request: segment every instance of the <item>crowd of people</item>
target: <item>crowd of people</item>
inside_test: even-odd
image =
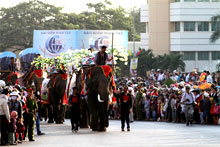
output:
[[[219,115],[220,117],[220,97],[219,93],[220,77],[220,72],[214,73],[211,74],[208,70],[201,73],[194,72],[188,73],[174,72],[164,72],[161,70],[153,70],[147,73],[146,78],[125,78],[115,79],[116,86],[114,90],[113,97],[109,104],[109,117],[112,119],[121,119],[121,131],[125,131],[125,121],[127,125],[127,131],[130,131],[130,123],[135,120],[158,121],[163,121],[177,123],[186,123],[187,126],[194,123],[199,124],[220,124]],[[37,133],[39,135],[44,135],[40,129],[41,98],[35,87],[22,87],[18,85],[10,86],[6,86],[0,82],[0,115],[1,145],[14,145],[25,140],[27,133],[29,141],[34,141],[34,126],[36,123]],[[80,108],[82,105],[82,101],[86,101],[85,95],[80,95],[81,91],[75,86],[72,93],[69,98],[70,114],[72,129],[72,131],[77,132],[79,127],[80,119],[82,113]],[[106,47],[102,47],[102,51],[97,54],[97,65],[105,65],[108,58],[105,54]],[[14,72],[16,68],[14,64],[13,58],[8,71]],[[202,88],[201,85],[205,85]]]
[[[40,127],[40,119],[38,114],[38,110],[39,100],[34,87],[30,87],[27,89],[24,87],[20,87],[19,85],[11,86],[5,86],[5,83],[2,81],[0,81],[0,118],[1,126],[0,124],[1,135],[0,140],[1,138],[1,145],[15,145],[25,140],[27,134],[28,134],[27,138],[31,141],[35,141],[34,138],[34,126],[36,122],[37,134],[39,135],[43,135],[45,134],[41,132]]]
[[[116,81],[117,85],[120,85],[117,90],[114,98],[110,108],[110,117],[113,119],[117,119],[121,118],[121,102],[116,95],[124,93],[124,89],[128,89],[132,99],[132,104],[129,108],[129,117],[130,121],[137,120],[159,121],[163,121],[177,123],[186,123],[187,126],[194,123],[199,124],[212,124],[216,125],[219,124],[220,106],[219,84],[219,80],[218,73],[211,76],[210,71],[205,71],[201,73],[191,72],[193,73],[189,73],[171,72],[173,73],[159,71],[151,71],[146,79],[140,78],[127,79],[123,78]],[[169,87],[165,84],[168,78],[172,79],[175,83],[170,85]],[[205,85],[205,87],[201,87],[201,85]]]

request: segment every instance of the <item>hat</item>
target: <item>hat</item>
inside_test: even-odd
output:
[[[11,94],[10,92],[10,96],[18,96],[19,98],[19,94],[15,91],[14,90]]]
[[[209,95],[206,91],[203,95],[205,96],[203,97],[209,97]]]
[[[12,111],[11,114],[11,118],[15,118],[15,120],[18,116],[17,112],[16,111]]]
[[[6,85],[5,82],[6,81],[0,80],[0,88],[5,86]]]
[[[186,89],[190,89],[192,87],[190,85],[186,85],[185,87]]]

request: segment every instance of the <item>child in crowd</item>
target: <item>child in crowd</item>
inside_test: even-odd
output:
[[[16,127],[17,120],[16,120],[18,117],[18,115],[16,111],[12,111],[11,114],[10,122],[9,127],[9,135],[8,139],[10,139],[8,141],[10,145],[16,145],[17,144],[16,139],[17,141],[16,137],[16,133],[17,125]]]
[[[150,106],[151,114],[153,118],[154,121],[158,120],[157,119],[157,101],[156,100],[157,96],[152,96],[152,101],[151,99]]]
[[[144,109],[145,107],[146,119],[146,120],[150,120],[150,96],[148,95],[146,95]]]
[[[73,93],[69,98],[69,102],[71,106],[71,121],[72,131],[78,132],[78,128],[80,119],[80,94],[79,96],[78,88],[76,87],[73,88]]]
[[[25,127],[23,123],[23,117],[21,120],[20,118],[17,124],[17,129],[16,136],[18,140],[18,143],[22,143],[23,137],[24,137]]]

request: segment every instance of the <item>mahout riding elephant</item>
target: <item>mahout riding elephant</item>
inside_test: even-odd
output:
[[[18,77],[17,73],[13,72],[5,72],[7,73],[3,73],[0,77],[1,80],[5,81],[7,85],[13,85],[17,84],[17,81]]]
[[[64,101],[63,101],[66,90],[67,76],[66,74],[56,74],[58,75],[53,75],[55,76],[51,78],[48,84],[49,92],[50,105],[51,103],[53,108],[53,113],[54,119],[57,124],[62,124],[64,122],[65,114],[65,106],[63,105]]]
[[[96,66],[92,68],[86,72],[86,77],[85,81],[88,91],[88,103],[91,117],[90,128],[94,131],[105,131],[109,124],[108,116],[108,112],[109,96],[112,92],[112,78],[113,74],[110,67],[106,65],[104,66]],[[107,72],[108,74],[106,75],[104,68],[106,69],[107,67]]]

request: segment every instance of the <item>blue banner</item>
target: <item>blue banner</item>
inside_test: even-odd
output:
[[[69,49],[73,50],[76,49],[87,49],[92,48],[98,51],[103,44],[109,48],[112,48],[112,41],[113,41],[113,48],[119,49],[123,49],[127,50],[128,48],[128,31],[112,30],[35,30],[34,33],[33,48],[39,50],[40,54],[45,57],[53,58],[60,55],[60,53],[64,53]],[[113,40],[112,40],[112,36],[113,36]]]
[[[34,49],[38,49],[41,55],[45,57],[53,58],[60,55],[60,53],[64,53],[65,52],[69,49],[76,49],[77,47],[76,39],[77,31],[71,30],[35,30],[34,33],[34,38],[33,47]]]

